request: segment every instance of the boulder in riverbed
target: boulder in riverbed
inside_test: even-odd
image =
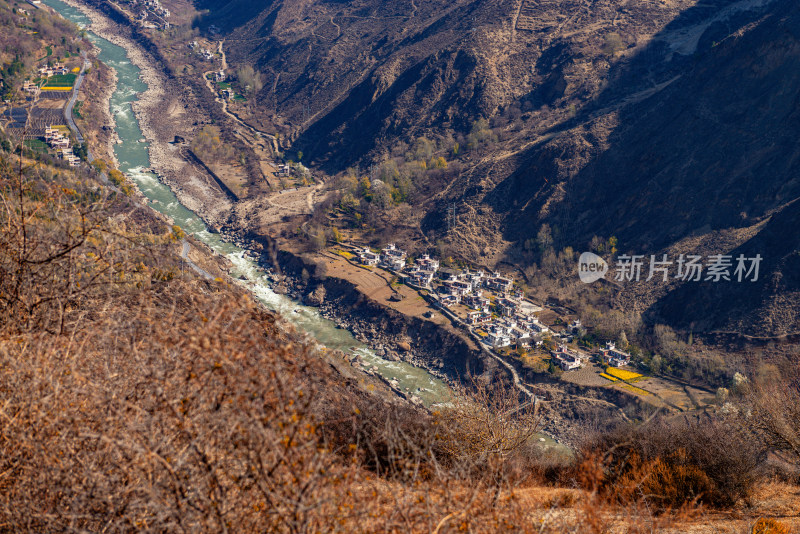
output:
[[[287,294],[288,290],[287,286],[283,283],[282,282],[273,286],[273,291],[277,294]]]
[[[306,303],[312,306],[321,306],[325,300],[326,292],[324,286],[318,285],[312,292],[306,295],[305,299]]]

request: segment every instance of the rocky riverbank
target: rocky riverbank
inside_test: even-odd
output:
[[[78,125],[89,145],[93,156],[111,163],[115,167],[119,167],[114,152],[114,146],[120,141],[115,129],[115,121],[110,109],[110,103],[118,82],[116,70],[101,62],[97,56],[97,48],[93,48],[90,54],[90,58],[92,62],[92,72],[88,73],[81,89],[79,98],[83,101],[80,111],[81,118],[77,118]]]
[[[195,101],[175,80],[168,77],[165,71],[168,67],[152,57],[151,53],[131,35],[132,27],[114,21],[104,13],[89,5],[71,0],[65,0],[67,4],[81,10],[91,21],[90,31],[118,46],[124,48],[131,63],[141,70],[140,79],[148,88],[139,94],[132,107],[144,138],[148,142],[151,167],[163,182],[171,188],[183,205],[203,218],[209,226],[218,227],[228,218],[232,204],[205,173],[184,159],[180,147],[175,138],[191,139],[195,130],[201,127],[207,114],[197,106]]]
[[[276,250],[274,244],[257,235],[239,239],[267,253],[260,254],[265,266],[272,268],[273,290],[320,309],[322,315],[350,331],[357,340],[371,348],[378,356],[391,361],[402,361],[424,369],[434,376],[452,384],[458,384],[472,377],[493,378],[497,373],[505,373],[494,360],[488,357],[470,340],[454,328],[416,317],[405,315],[365,295],[350,281],[317,273],[318,269],[312,260],[285,250]]]

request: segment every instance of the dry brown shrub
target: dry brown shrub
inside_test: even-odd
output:
[[[139,215],[139,208],[112,198],[75,178],[22,174],[17,181],[3,175],[3,226],[12,230],[0,237],[0,287],[8,305],[0,316],[0,530],[46,532],[80,531],[193,532],[605,532],[621,521],[637,532],[666,522],[643,508],[629,507],[622,516],[594,491],[584,498],[532,499],[541,461],[531,439],[538,423],[534,411],[506,388],[474,387],[455,400],[450,408],[432,414],[399,402],[373,396],[338,374],[326,360],[235,287],[178,276],[166,276],[177,262],[168,242],[158,241],[162,222]]]
[[[657,419],[640,426],[625,426],[590,439],[583,447],[581,460],[572,476],[581,486],[599,492],[611,501],[626,505],[633,502],[641,502],[656,511],[675,510],[694,503],[725,508],[748,496],[762,476],[761,466],[765,458],[766,450],[756,435],[749,430],[740,418],[706,418],[699,420],[677,420]]]
[[[753,526],[751,532],[753,534],[789,534],[789,528],[775,519],[771,518],[759,518]]]
[[[794,465],[796,469],[800,468],[800,371],[794,362],[775,376],[743,384],[745,411],[748,424],[758,432],[771,448],[787,462]]]

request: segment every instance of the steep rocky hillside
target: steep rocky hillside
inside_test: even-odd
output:
[[[678,291],[652,292],[652,285],[634,289],[640,304],[646,304],[663,319],[688,329],[693,323],[702,329],[741,331],[754,335],[783,335],[798,331],[796,263],[798,244],[791,229],[797,226],[797,209],[793,203],[800,194],[797,159],[797,119],[800,12],[795,4],[777,2],[767,15],[700,50],[678,76],[654,96],[584,121],[548,142],[541,143],[519,155],[514,173],[495,187],[484,199],[503,215],[506,240],[524,240],[543,220],[561,229],[564,243],[586,247],[593,235],[618,236],[621,250],[639,255],[696,251],[703,254],[761,254],[764,258],[760,279],[756,284],[690,284]],[[628,73],[622,71],[605,92],[615,95]]]
[[[476,117],[492,117],[514,104],[529,112],[591,97],[597,93],[610,66],[609,57],[646,42],[693,2],[671,0],[655,6],[636,3],[620,6],[618,2],[550,2],[481,0],[448,2],[435,0],[376,2],[372,0],[349,2],[325,2],[319,1],[247,3],[204,1],[198,3],[212,12],[203,22],[226,27],[225,41],[232,64],[252,63],[266,76],[258,105],[274,114],[298,138],[295,144],[317,160],[332,159],[331,169],[354,162],[367,153],[382,148],[400,138],[409,138],[431,129],[465,131]]]
[[[397,2],[272,2],[258,5],[199,1],[211,13],[203,23],[221,25],[232,64],[253,63],[266,77],[257,105],[286,135],[288,145],[331,173],[357,163],[378,163],[421,134],[440,141],[468,133],[474,120],[487,117],[496,141],[460,157],[459,173],[418,192],[414,209],[427,243],[447,241],[460,256],[491,266],[504,262],[524,268],[542,259],[531,249],[542,223],[553,229],[553,248],[587,249],[593,236],[618,238],[620,252],[650,254],[699,252],[706,255],[751,250],[765,258],[759,283],[680,287],[679,283],[625,286],[617,300],[626,309],[687,329],[740,332],[758,336],[783,335],[798,331],[794,278],[788,273],[796,250],[790,240],[771,240],[795,221],[788,212],[769,220],[800,194],[796,173],[796,129],[798,8],[794,3],[747,0],[635,2],[431,1]],[[457,227],[446,233],[446,210],[456,203]]]

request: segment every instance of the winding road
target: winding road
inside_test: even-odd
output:
[[[274,135],[255,128],[241,119],[235,114],[230,111],[226,99],[220,96],[209,77],[217,71],[208,71],[203,73],[203,78],[207,87],[214,97],[215,101],[221,104],[222,110],[226,115],[242,127],[248,130],[257,137],[261,137],[269,140],[273,143],[273,147],[277,150],[277,141]],[[221,57],[221,68],[224,72],[228,67],[226,55],[223,48],[224,40],[218,42],[218,52]]]
[[[85,71],[91,64],[87,56],[86,51],[82,51],[83,63],[72,90],[72,94],[67,104],[64,108],[64,115],[68,126],[75,136],[78,143],[83,144],[85,141],[73,118],[73,111],[78,95],[81,86],[85,77]],[[91,157],[88,157],[89,161],[91,161]]]
[[[191,246],[185,238],[182,241],[182,245],[181,258],[196,272],[205,279],[213,281],[215,277],[197,265],[192,260],[188,258],[188,254],[191,248]]]

